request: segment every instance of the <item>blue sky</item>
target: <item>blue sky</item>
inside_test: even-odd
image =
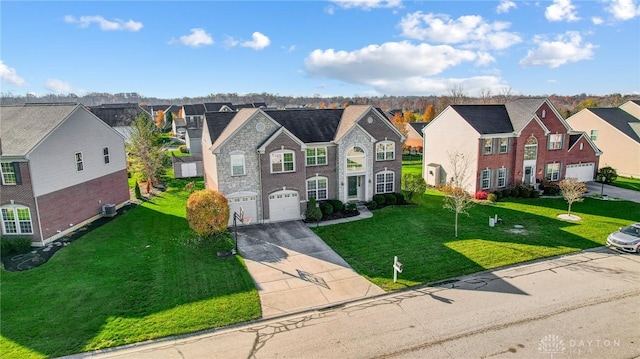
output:
[[[0,4],[0,77],[2,93],[45,95],[49,93],[137,92],[145,96],[164,98],[192,97],[220,93],[270,93],[288,96],[314,96],[443,95],[456,86],[472,97],[487,89],[496,94],[508,87],[514,94],[535,95],[562,94],[640,94],[640,0],[466,1],[343,0],[337,1],[139,1],[51,1],[43,2],[3,0]]]

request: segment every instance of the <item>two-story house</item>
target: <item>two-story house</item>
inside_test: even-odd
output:
[[[26,236],[31,238],[33,245],[42,246],[100,217],[106,205],[117,208],[129,201],[130,195],[128,186],[124,137],[80,104],[31,104],[0,107],[0,168],[2,184],[0,188],[1,236]]]
[[[503,105],[452,105],[447,108],[423,129],[424,140],[423,175],[428,185],[445,184],[451,180],[450,175],[452,166],[450,156],[454,153],[464,154],[468,162],[470,179],[467,190],[472,193],[479,191],[491,191],[521,183],[534,186],[542,180],[557,181],[567,177],[577,178],[582,181],[588,181],[594,178],[601,152],[584,132],[574,132],[547,98],[525,98],[515,100]]]
[[[206,187],[220,191],[228,198],[231,212],[239,212],[241,205],[246,215],[258,222],[267,222],[300,219],[306,208],[306,204],[312,197],[318,200],[338,199],[344,202],[371,200],[374,194],[400,192],[402,142],[404,138],[380,112],[371,106],[352,105],[344,109],[298,110],[268,110],[252,108],[241,109],[236,113],[207,113],[204,125],[202,145]]]

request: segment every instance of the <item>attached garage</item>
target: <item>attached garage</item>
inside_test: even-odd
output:
[[[257,219],[257,193],[251,192],[236,192],[226,196],[228,201],[230,213],[229,226],[233,225],[234,212],[240,214],[243,209],[244,211],[244,218],[251,218],[251,223],[256,223]],[[244,225],[239,221],[237,221],[237,225]],[[250,223],[243,223],[248,224]]]
[[[571,164],[567,165],[566,170],[565,178],[576,178],[582,182],[592,181],[594,179],[595,169],[595,163],[581,163],[579,164]]]
[[[275,192],[269,195],[269,221],[276,221],[295,220],[300,219],[300,201],[298,192],[293,190],[284,190]]]

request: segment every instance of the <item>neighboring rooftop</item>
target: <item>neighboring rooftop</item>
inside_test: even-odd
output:
[[[331,142],[334,138],[344,110],[345,109],[300,109],[298,110],[265,110],[265,113],[283,126],[304,143]]]
[[[483,134],[508,133],[514,132],[514,126],[513,126],[505,105],[452,105],[451,107],[475,129],[478,133]]]
[[[638,130],[640,119],[635,117],[621,109],[616,107],[617,108],[588,108],[587,110],[591,112],[617,129],[635,141],[640,143],[640,134]]]

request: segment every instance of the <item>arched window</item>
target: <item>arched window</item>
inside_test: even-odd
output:
[[[317,200],[324,200],[328,199],[328,181],[327,177],[318,176],[307,179],[306,183],[307,191],[307,200],[314,198]]]
[[[524,151],[524,160],[536,160],[537,156],[538,142],[536,138],[532,136],[530,136],[527,140],[525,144]]]
[[[386,170],[376,173],[376,194],[389,193],[394,193],[395,172]]]
[[[2,219],[2,226],[4,234],[33,234],[33,228],[31,219],[30,210],[28,207],[16,205],[8,205],[0,208]]]
[[[355,146],[350,149],[347,153],[347,172],[362,172],[366,170],[366,158],[365,151],[361,147]]]
[[[376,160],[380,161],[381,160],[391,160],[395,159],[395,143],[392,141],[381,141],[376,144]]]

